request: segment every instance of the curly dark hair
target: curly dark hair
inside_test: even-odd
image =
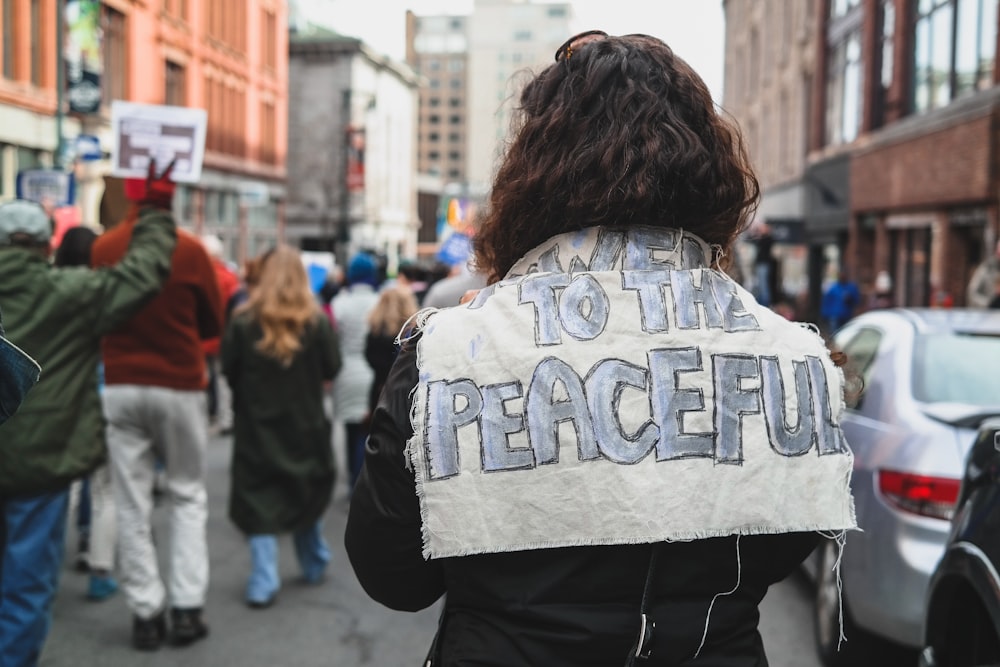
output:
[[[502,278],[525,253],[554,235],[594,226],[622,227],[641,224],[685,229],[726,250],[751,221],[759,199],[759,188],[738,125],[722,117],[716,110],[708,87],[692,68],[661,40],[641,34],[590,40],[535,76],[521,92],[514,136],[497,173],[475,243],[476,265],[494,281]]]

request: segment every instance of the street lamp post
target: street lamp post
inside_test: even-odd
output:
[[[64,6],[65,0],[56,0],[56,47],[55,51],[56,73],[56,109],[55,113],[56,151],[54,158],[54,162],[57,169],[61,170],[65,168],[65,147],[63,133],[64,112],[63,107],[64,102],[65,74],[63,58],[64,28],[65,19],[64,14]]]

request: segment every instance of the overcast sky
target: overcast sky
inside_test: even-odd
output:
[[[724,18],[721,0],[569,0],[575,10],[574,32],[590,29],[601,29],[612,34],[647,33],[663,39],[703,77],[717,103],[721,103],[724,53]],[[322,22],[343,34],[360,38],[375,50],[402,61],[405,48],[405,13],[408,8],[418,15],[453,14],[466,14],[471,12],[474,0],[298,0],[301,6]]]

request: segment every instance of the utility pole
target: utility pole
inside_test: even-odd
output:
[[[65,75],[63,55],[65,13],[64,6],[65,0],[56,0],[56,75],[56,107],[55,118],[56,140],[55,167],[60,170],[65,169],[65,146],[63,132],[64,113],[63,109],[65,90]]]

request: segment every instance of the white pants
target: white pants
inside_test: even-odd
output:
[[[151,528],[152,498],[155,461],[162,460],[166,471],[166,490],[170,509],[169,594],[170,606],[177,608],[203,607],[206,596],[209,566],[206,535],[207,501],[205,482],[208,433],[205,391],[181,391],[158,387],[130,385],[107,385],[103,393],[104,409],[108,424],[107,438],[115,499],[118,510],[120,574],[127,604],[135,615],[147,620],[165,609],[167,592],[160,574]]]

